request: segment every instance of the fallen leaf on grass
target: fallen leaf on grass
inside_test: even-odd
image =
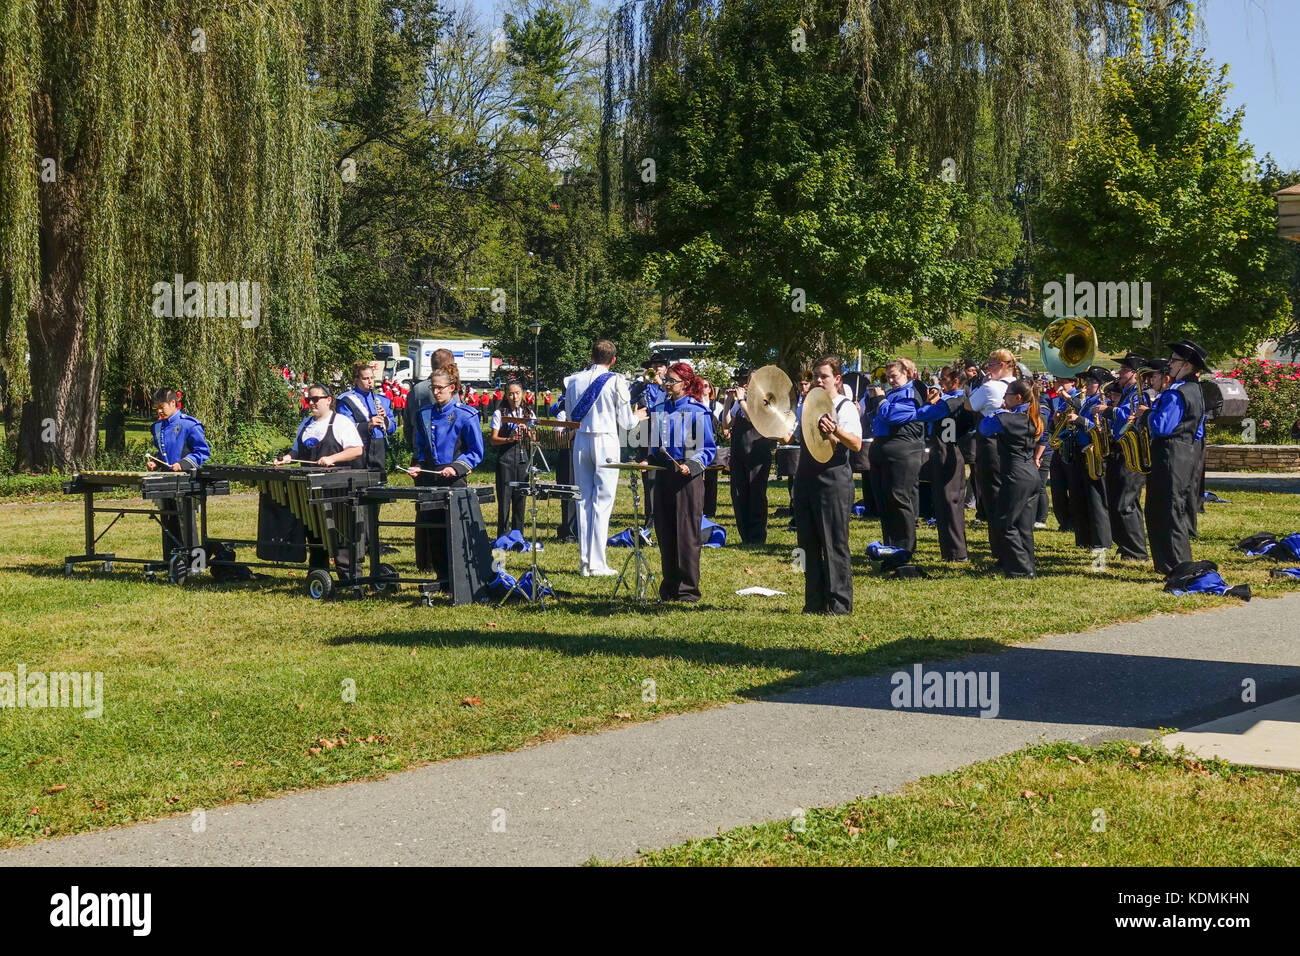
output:
[[[58,784],[47,788],[46,793],[56,793],[67,789],[67,784]]]
[[[483,706],[483,702],[479,696],[471,696],[463,699],[461,703],[462,706],[468,706],[472,707]]]
[[[1127,754],[1133,757],[1138,757],[1140,754],[1140,749],[1135,746],[1131,746],[1127,748]]]
[[[955,807],[956,803],[952,799],[951,797],[947,797],[941,804],[941,806],[948,807]]]
[[[296,705],[297,709],[297,710],[302,711],[304,706],[301,702]]]
[[[1042,795],[1031,790],[1024,790],[1022,793],[1022,797],[1026,799],[1032,799]]]
[[[92,809],[96,811],[101,811],[106,810],[108,805],[101,799],[97,799],[92,802]]]
[[[413,646],[410,651],[410,656],[413,656],[411,657],[417,656],[417,649]]]
[[[622,719],[631,719],[632,715],[630,712],[614,712],[613,715],[615,718]]]
[[[165,802],[168,804],[174,804],[180,802],[180,798],[178,797],[170,796],[165,798]]]
[[[219,716],[219,712],[217,711],[212,711],[211,713],[210,711],[210,716],[214,718]]]
[[[236,768],[245,766],[247,762],[241,761],[236,761],[232,764],[232,768]]]
[[[486,626],[490,628],[497,628],[498,624],[495,622],[488,622],[487,621]]]
[[[33,806],[33,808],[28,812],[27,816],[34,816],[39,815],[40,811],[38,806]]]
[[[786,842],[797,842],[797,837],[792,833],[787,833],[782,836],[782,840]]]
[[[307,752],[311,755],[319,755],[322,751],[320,747],[310,747]]]
[[[1075,755],[1067,755],[1068,760],[1077,764],[1083,764],[1084,762],[1082,759]]]
[[[849,836],[855,836],[861,832],[861,828],[854,826],[849,826],[847,829]]]

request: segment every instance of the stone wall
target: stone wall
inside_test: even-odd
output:
[[[1300,472],[1300,445],[1211,444],[1206,446],[1206,471],[1235,471],[1258,472],[1271,471]]]

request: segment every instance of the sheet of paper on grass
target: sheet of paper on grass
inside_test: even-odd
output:
[[[736,595],[748,596],[752,595],[767,596],[772,596],[783,595],[787,592],[778,591],[763,587],[755,586],[735,591]]]

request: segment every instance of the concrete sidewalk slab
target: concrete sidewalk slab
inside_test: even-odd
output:
[[[1275,770],[1300,770],[1300,694],[1242,713],[1214,720],[1165,737],[1162,741],[1171,752],[1180,746],[1204,758],[1219,758],[1233,763]]]
[[[895,683],[888,672],[784,693],[774,697],[484,757],[445,761],[372,782],[356,783],[207,810],[204,833],[194,832],[190,815],[50,841],[0,853],[0,865],[572,865],[593,857],[617,859],[764,820],[789,818],[797,809],[838,804],[862,795],[893,791],[912,780],[995,757],[1044,739],[1088,742],[1117,737],[1147,739],[1158,727],[1182,728],[1240,712],[1243,680],[1251,679],[1262,704],[1300,693],[1300,643],[1294,639],[1300,594],[1196,614],[1161,615],[1092,632],[1054,636],[999,652],[921,665],[924,671],[983,673],[991,690],[997,676],[996,716],[983,719],[975,707],[894,707]],[[911,661],[897,671],[914,673]]]

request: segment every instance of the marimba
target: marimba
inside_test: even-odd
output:
[[[355,493],[378,483],[378,476],[366,469],[312,466],[206,465],[201,470],[203,487],[238,482],[255,486],[260,494],[257,539],[208,539],[207,496],[202,499],[202,536],[205,546],[255,545],[259,563],[224,558],[211,560],[212,565],[246,568],[264,566],[303,565],[307,563],[308,535],[334,559],[345,547],[355,552],[366,543],[364,516],[356,506]],[[308,594],[322,598],[332,590],[333,580],[328,571],[308,575]],[[292,520],[284,521],[286,509]]]
[[[384,484],[367,487],[356,492],[357,505],[364,510],[370,557],[370,575],[355,582],[371,585],[376,591],[395,591],[400,583],[418,584],[427,606],[433,605],[433,595],[443,590],[449,592],[454,606],[484,600],[494,576],[490,541],[480,504],[495,501],[494,489],[490,486],[450,487],[428,486],[396,486]],[[447,579],[402,578],[392,566],[380,562],[380,527],[425,528],[443,528]],[[382,521],[379,515],[381,506],[400,501],[415,502],[415,517],[410,521]]]
[[[71,481],[61,484],[64,494],[82,494],[84,501],[85,554],[65,557],[64,573],[70,576],[78,563],[101,563],[103,570],[111,571],[115,562],[141,564],[150,579],[164,570],[173,583],[185,580],[198,544],[194,519],[194,500],[201,495],[201,485],[193,471],[91,471],[78,472]],[[100,539],[126,514],[142,514],[159,521],[162,528],[162,560],[121,557],[112,552],[98,552],[96,548]],[[138,490],[142,500],[156,503],[157,508],[137,508],[121,506],[96,506],[95,495],[123,489]],[[115,514],[114,520],[96,535],[95,516],[100,513]],[[174,518],[176,527],[170,529],[164,518]]]

